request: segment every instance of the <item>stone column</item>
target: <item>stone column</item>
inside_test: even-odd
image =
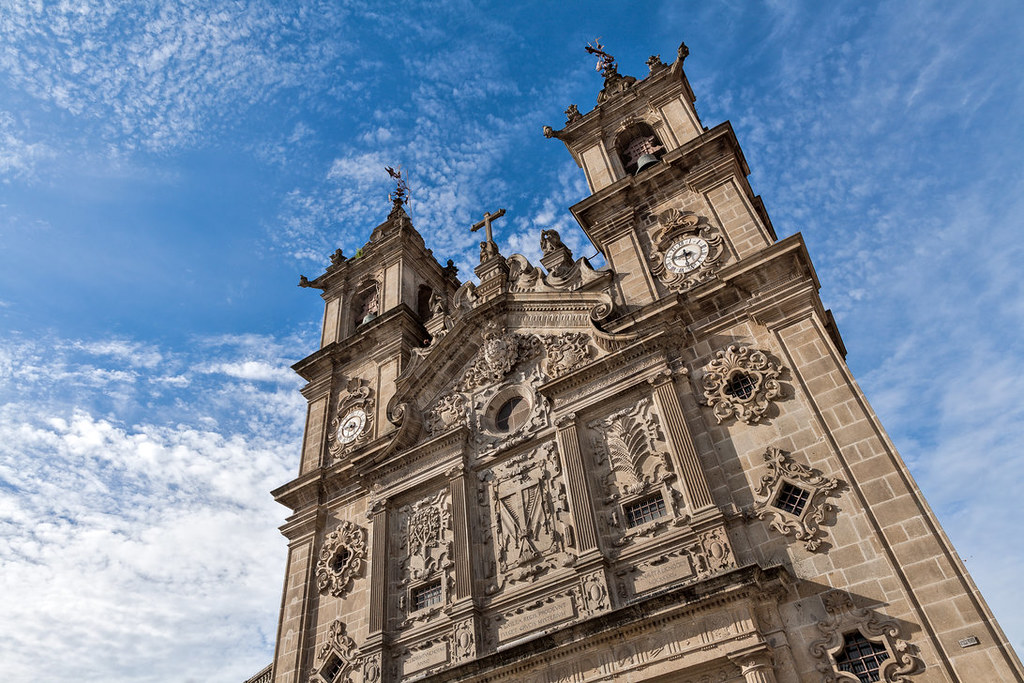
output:
[[[672,370],[665,369],[649,380],[654,388],[654,401],[665,424],[668,441],[675,460],[674,464],[683,481],[685,498],[692,514],[714,506],[707,482],[698,458],[691,434],[687,426],[676,390]]]
[[[589,551],[597,549],[597,537],[588,482],[581,454],[575,412],[560,416],[556,421],[557,431],[556,435],[559,451],[561,455],[570,500],[571,510],[576,528],[576,536],[578,551],[581,555]]]

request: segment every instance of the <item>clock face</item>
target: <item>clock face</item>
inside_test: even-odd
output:
[[[675,242],[667,251],[665,255],[665,265],[668,270],[678,273],[689,273],[700,267],[708,257],[709,251],[708,242],[699,237],[691,236]]]
[[[367,417],[365,412],[361,409],[357,408],[346,414],[342,419],[338,427],[337,434],[338,441],[342,444],[346,444],[355,440],[362,431],[366,423]]]

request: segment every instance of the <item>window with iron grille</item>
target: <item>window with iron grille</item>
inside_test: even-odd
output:
[[[343,664],[342,660],[335,656],[320,673],[321,676],[328,681],[333,682],[343,668]]]
[[[856,676],[861,683],[872,683],[880,680],[880,666],[888,657],[885,647],[879,644],[869,641],[859,632],[845,634],[842,652],[836,658],[836,662],[840,671],[851,673]]]
[[[413,590],[412,597],[413,611],[418,611],[441,603],[442,599],[441,586],[440,582],[438,581],[417,588]]]
[[[628,527],[634,527],[668,515],[663,496],[659,493],[648,497],[635,501],[624,506],[626,521]]]
[[[776,508],[792,514],[798,516],[802,513],[810,495],[808,491],[800,487],[794,485],[784,481],[773,504]]]
[[[756,387],[756,381],[754,377],[747,373],[741,372],[737,372],[730,377],[724,389],[725,393],[738,399],[743,400],[750,398],[754,394]]]

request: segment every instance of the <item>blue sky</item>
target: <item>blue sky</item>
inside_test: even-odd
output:
[[[569,102],[589,111],[602,82],[583,46],[600,35],[623,73],[642,76],[651,53],[670,62],[681,39],[692,49],[685,66],[705,125],[731,120],[780,238],[802,231],[850,352],[848,362],[1013,643],[1024,650],[1024,601],[1017,586],[1024,555],[1016,513],[1024,478],[1022,243],[1024,6],[1017,2],[691,2],[503,3],[233,2],[0,2],[0,596],[0,656],[7,680],[238,681],[270,662],[286,548],[276,529],[286,513],[267,493],[297,471],[303,403],[289,365],[315,349],[322,305],[315,292],[296,288],[298,275],[319,275],[335,247],[352,254],[388,212],[386,164],[408,170],[413,221],[437,256],[469,273],[476,257],[469,225],[500,205],[509,211],[495,231],[503,252],[536,255],[539,230],[556,227],[579,255],[592,254],[566,208],[587,195],[582,176],[560,142],[543,138],[542,125],[560,126]]]

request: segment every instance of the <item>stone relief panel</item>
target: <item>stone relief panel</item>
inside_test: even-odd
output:
[[[778,380],[783,369],[771,362],[763,351],[742,346],[730,345],[726,349],[716,352],[715,356],[704,369],[701,380],[705,405],[710,406],[719,424],[732,416],[747,424],[756,424],[764,418],[772,402],[783,396],[782,386]]]
[[[531,450],[513,456],[492,467],[478,472],[478,503],[491,513],[487,543],[493,550],[493,558],[486,569],[487,594],[493,594],[508,586],[530,581],[554,567],[572,565],[575,560],[575,533],[569,516],[568,502],[555,444],[551,441]]]
[[[826,501],[827,496],[834,495],[841,487],[841,482],[792,459],[786,452],[770,446],[763,455],[768,473],[762,476],[759,484],[755,490],[754,514],[759,518],[768,521],[770,528],[784,535],[792,535],[810,551],[819,550],[823,541],[820,526],[835,507]]]
[[[397,509],[397,544],[395,555],[399,578],[398,585],[399,629],[434,618],[451,600],[454,565],[452,550],[454,539],[452,525],[450,495],[447,489],[443,489]]]
[[[683,524],[686,520],[679,492],[671,483],[676,479],[668,457],[668,447],[649,398],[643,397],[634,404],[587,424],[591,431],[595,463],[600,479],[600,502],[607,510],[607,521],[617,545],[624,545],[639,536],[653,535],[670,524]]]
[[[366,558],[366,530],[348,521],[342,521],[337,528],[326,536],[319,553],[316,570],[317,587],[321,594],[329,594],[335,597],[343,597],[348,591],[355,577],[361,576]]]
[[[484,342],[474,362],[461,378],[456,388],[459,392],[467,392],[502,381],[518,363],[538,356],[542,350],[541,340],[536,336],[516,333],[502,332],[492,329],[484,334]]]
[[[315,666],[311,673],[312,679],[315,683],[346,683],[352,680],[350,675],[359,668],[361,663],[355,643],[346,633],[346,626],[340,619],[336,619],[330,624],[326,641],[321,647],[317,655]]]
[[[860,680],[854,671],[863,670],[862,666],[877,667],[877,680],[893,683],[910,683],[908,676],[921,670],[923,666],[915,647],[902,639],[898,623],[872,610],[855,607],[850,594],[833,589],[822,596],[827,617],[816,625],[823,636],[810,644],[811,654],[819,660],[817,667],[825,683],[856,683]],[[867,661],[851,662],[847,648],[854,643],[858,645],[857,649]]]
[[[659,214],[657,227],[651,232],[652,252],[650,256],[651,272],[668,288],[677,292],[684,292],[702,283],[713,279],[727,259],[725,241],[719,228],[709,223],[707,218],[673,207]]]
[[[553,380],[561,377],[585,365],[591,358],[590,336],[584,333],[576,333],[568,332],[555,335],[546,335],[542,337],[546,354],[546,367],[547,373]]]
[[[424,423],[426,429],[429,435],[433,436],[467,425],[466,402],[464,396],[453,391],[442,395],[426,413]]]
[[[353,378],[348,381],[343,391],[339,394],[338,403],[328,429],[328,451],[335,460],[356,449],[371,439],[373,422],[374,406],[373,392],[367,380]]]

